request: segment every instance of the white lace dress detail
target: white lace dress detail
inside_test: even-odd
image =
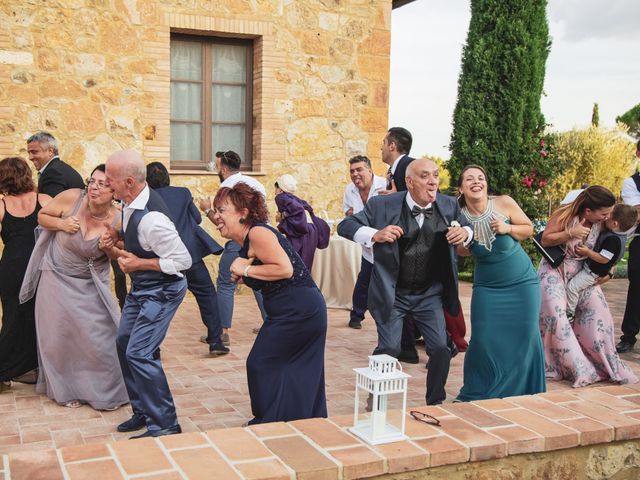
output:
[[[474,241],[476,242],[490,252],[492,249],[492,244],[496,237],[495,233],[491,227],[490,223],[494,218],[502,220],[506,222],[510,219],[498,211],[494,210],[492,198],[489,198],[486,210],[481,214],[477,216],[471,214],[465,205],[461,210],[469,222],[473,225],[474,233]]]

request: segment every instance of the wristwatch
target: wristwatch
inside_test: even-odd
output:
[[[202,212],[206,215],[204,216],[208,216],[209,212],[213,209],[210,207],[208,208],[207,208]]]

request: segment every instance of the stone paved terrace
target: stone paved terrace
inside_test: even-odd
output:
[[[193,299],[187,299],[173,323],[163,349],[163,359],[177,405],[184,435],[125,442],[128,435],[115,433],[115,426],[131,414],[127,407],[114,412],[97,412],[86,406],[74,410],[62,407],[35,393],[32,386],[14,384],[12,391],[0,395],[0,453],[4,454],[0,469],[7,478],[138,478],[252,478],[291,478],[296,471],[299,478],[357,478],[461,462],[504,457],[508,454],[551,450],[640,437],[640,386],[621,387],[604,383],[591,388],[574,390],[565,382],[550,382],[546,395],[499,400],[425,408],[443,421],[442,430],[409,420],[407,426],[411,441],[372,449],[341,430],[352,422],[354,375],[351,368],[364,366],[375,340],[375,328],[369,318],[360,332],[346,327],[348,311],[330,310],[326,360],[329,419],[239,428],[250,416],[244,363],[254,337],[250,329],[259,326],[259,316],[252,296],[237,297],[231,354],[221,358],[209,358],[197,338],[203,331]],[[405,365],[405,371],[413,376],[409,384],[408,406],[420,408],[424,403],[425,353],[421,353],[421,365]],[[616,324],[620,324],[626,293],[626,280],[615,280],[606,285],[606,295],[612,307]],[[448,389],[451,401],[461,386],[463,354],[453,359]],[[623,355],[636,373],[640,375],[640,351]],[[471,287],[463,283],[461,296],[467,319]],[[640,462],[639,446],[635,444],[636,453],[635,464]]]

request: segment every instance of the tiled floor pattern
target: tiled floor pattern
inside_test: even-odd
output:
[[[236,300],[234,327],[231,331],[232,353],[225,357],[215,358],[208,357],[206,348],[197,338],[204,332],[194,300],[189,297],[181,307],[172,325],[162,350],[163,361],[177,405],[180,422],[184,432],[204,432],[221,428],[238,427],[250,418],[250,407],[246,381],[245,361],[255,336],[251,329],[260,325],[260,320],[253,296],[239,296]],[[130,408],[123,408],[114,412],[97,412],[86,406],[76,409],[65,408],[34,392],[33,386],[14,384],[12,390],[0,395],[0,453],[23,452],[75,445],[110,442],[125,439],[128,435],[115,432],[115,426],[130,416]],[[375,328],[371,319],[366,318],[361,331],[347,328],[348,312],[343,310],[329,310],[329,326],[326,353],[326,379],[329,414],[333,417],[353,413],[354,374],[352,368],[366,365],[367,359],[375,343]],[[408,406],[424,405],[426,355],[421,352],[421,365],[404,365],[405,372],[410,373]],[[606,293],[618,325],[621,320],[626,294],[626,280],[615,280],[606,285]],[[460,354],[453,360],[447,389],[450,401],[454,398],[462,384],[462,368],[464,355]],[[640,351],[623,355],[636,373],[640,375]],[[461,284],[461,297],[467,318],[471,291],[470,284]],[[572,390],[567,382],[549,382],[549,392]]]
[[[365,444],[346,430],[353,420],[351,415],[336,416],[329,419],[315,419],[191,433],[154,439],[122,440],[113,443],[72,446],[54,450],[23,451],[3,456],[4,473],[10,472],[11,479],[92,479],[217,479],[270,480],[305,479],[346,480],[418,470],[433,467],[501,458],[511,455],[558,450],[640,438],[640,384],[629,386],[608,386],[468,403],[448,403],[438,407],[416,407],[421,411],[437,417],[441,423],[440,428],[407,418],[407,440],[384,445],[372,446]]]

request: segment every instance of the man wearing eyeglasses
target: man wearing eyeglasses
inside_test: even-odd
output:
[[[49,133],[44,131],[40,131],[30,136],[27,140],[27,149],[30,160],[38,171],[38,192],[46,194],[54,197],[63,191],[73,188],[84,189],[85,185],[81,175],[72,167],[60,159],[58,149],[57,141],[54,136]]]
[[[224,345],[229,347],[230,341],[228,331],[231,327],[234,304],[234,296],[236,285],[231,279],[230,266],[239,255],[241,245],[234,241],[230,240],[226,244],[220,259],[218,277],[216,283],[218,298],[218,305],[223,332],[222,339]],[[215,166],[221,182],[220,188],[226,187],[231,188],[239,182],[245,183],[254,190],[259,192],[266,201],[266,191],[264,186],[257,180],[240,172],[241,158],[235,151],[216,152]],[[199,207],[211,222],[214,214],[211,197],[199,200]],[[253,291],[264,322],[266,317],[261,294],[257,291]],[[201,342],[206,340],[201,337]]]

